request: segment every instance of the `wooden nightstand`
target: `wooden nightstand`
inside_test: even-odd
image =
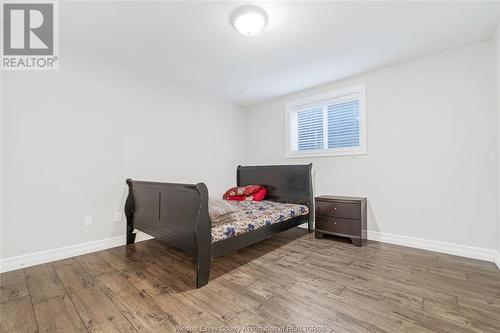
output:
[[[367,202],[366,198],[328,196],[327,196],[320,196],[315,198],[315,238],[323,238],[323,234],[328,234],[350,238],[352,242],[356,246],[362,246],[366,245],[367,208]]]

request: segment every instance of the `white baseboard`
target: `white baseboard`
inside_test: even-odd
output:
[[[465,257],[488,261],[496,263],[500,267],[499,256],[500,254],[495,250],[476,247],[444,242],[411,237],[407,236],[384,233],[373,231],[368,231],[367,234],[368,239],[381,242],[394,244],[409,247],[432,251]]]
[[[500,252],[494,250],[451,243],[418,238],[400,235],[385,233],[374,231],[367,231],[367,238],[371,240],[399,245],[409,247],[432,251],[459,256],[476,259],[493,262],[500,268]],[[307,224],[298,226],[302,228],[307,228]]]
[[[2,259],[0,259],[0,272],[6,272],[18,269],[45,263],[68,258],[119,246],[126,245],[126,236],[122,235],[100,240],[77,244],[33,253],[29,254]],[[141,241],[154,238],[146,234],[138,232],[136,236],[136,241]]]
[[[136,235],[135,242],[143,241],[151,239],[155,238],[145,233],[138,231],[137,231]]]
[[[125,235],[105,239],[73,245],[9,258],[0,259],[0,272],[5,272],[58,260],[115,247],[124,245],[126,241]],[[423,239],[406,236],[384,233],[373,231],[368,231],[368,239],[376,241],[388,243],[454,255],[494,262],[500,270],[500,253],[494,250],[443,242]],[[154,238],[139,231],[136,236],[136,241],[141,241]]]

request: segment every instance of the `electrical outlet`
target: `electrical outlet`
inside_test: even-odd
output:
[[[88,215],[84,217],[84,225],[87,226],[91,226],[93,222],[92,219],[92,215]]]
[[[115,222],[120,222],[122,219],[122,213],[118,211],[114,213],[114,218]]]

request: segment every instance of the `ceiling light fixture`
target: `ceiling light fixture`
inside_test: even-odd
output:
[[[258,7],[254,6],[244,6],[235,10],[232,15],[232,23],[235,28],[242,34],[246,36],[253,36],[259,33],[265,26],[268,18],[266,12],[262,9]]]

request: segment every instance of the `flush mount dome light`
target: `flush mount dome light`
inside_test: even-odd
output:
[[[262,9],[258,7],[254,6],[245,6],[237,9],[233,12],[232,17],[232,23],[237,30],[242,34],[246,36],[253,36],[259,33],[263,29],[267,22],[267,16],[266,12]]]

